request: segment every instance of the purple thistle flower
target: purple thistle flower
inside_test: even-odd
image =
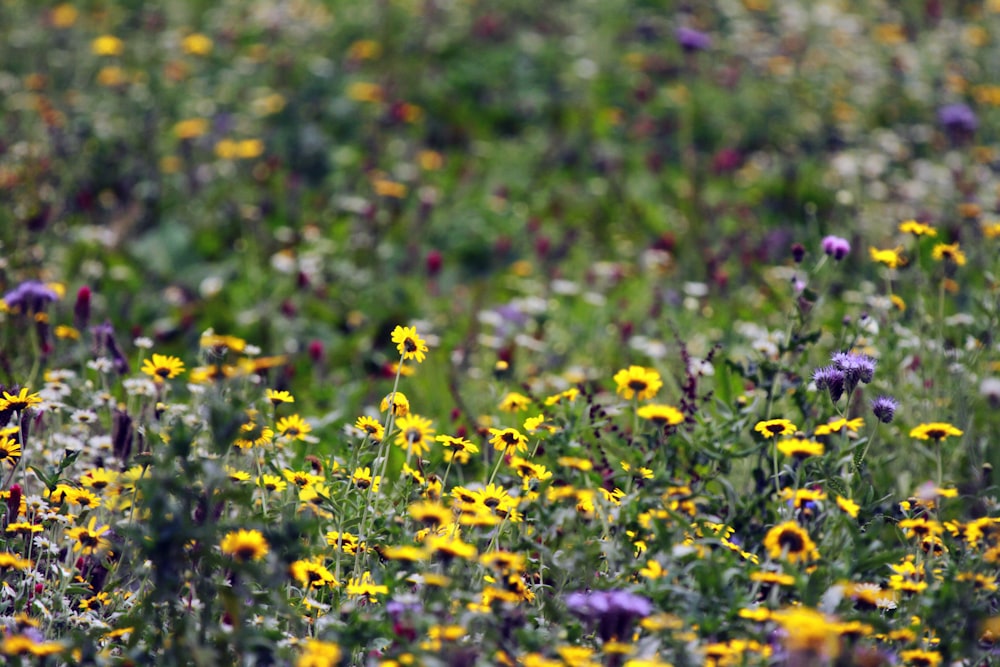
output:
[[[834,366],[825,366],[815,370],[813,374],[813,379],[818,389],[827,389],[833,402],[836,403],[843,396],[845,389],[845,374],[839,369]]]
[[[711,37],[705,33],[688,27],[680,27],[675,32],[675,36],[684,51],[690,53],[707,49],[711,47],[712,43]]]
[[[852,392],[859,382],[867,384],[872,381],[876,364],[876,360],[866,354],[850,352],[844,352],[836,353],[831,357],[835,367],[843,372],[848,393]]]
[[[851,246],[848,240],[837,236],[829,235],[822,240],[821,245],[824,252],[828,255],[832,256],[836,261],[840,261],[849,254],[851,250]]]
[[[892,422],[899,404],[897,400],[891,396],[881,395],[871,400],[871,405],[873,413],[880,422],[888,424]]]
[[[974,111],[967,105],[963,103],[956,103],[943,106],[938,111],[938,121],[950,132],[961,134],[972,134],[978,129],[978,118]]]
[[[58,294],[42,282],[35,280],[27,280],[3,296],[3,300],[11,310],[20,309],[21,312],[30,313],[42,312],[47,304],[58,300]]]

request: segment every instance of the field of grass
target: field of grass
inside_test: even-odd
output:
[[[180,665],[642,667],[1000,665],[1000,510],[994,469],[1000,457],[1000,1],[712,0],[707,2],[468,0],[229,0],[9,2],[0,8],[0,653],[8,665]]]

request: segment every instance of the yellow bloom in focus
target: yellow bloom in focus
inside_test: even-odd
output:
[[[914,438],[924,440],[932,440],[939,442],[950,436],[961,436],[964,432],[949,423],[942,423],[937,422],[921,424],[911,430],[909,435]]]
[[[391,335],[392,341],[397,344],[397,349],[403,359],[407,360],[414,359],[418,364],[424,360],[428,347],[425,341],[419,337],[415,327],[408,327],[396,326]]]
[[[515,450],[522,452],[526,452],[528,448],[528,441],[526,437],[517,430],[512,428],[499,429],[491,428],[489,430],[491,437],[489,442],[493,445],[495,450],[502,450],[506,453],[511,453]]]
[[[342,654],[340,647],[336,643],[322,641],[314,639],[309,639],[305,641],[303,653],[299,657],[296,663],[296,667],[336,667],[340,662]]]
[[[841,510],[853,518],[857,518],[858,512],[860,508],[856,503],[849,499],[839,495],[836,499],[836,503]]]
[[[373,418],[368,416],[359,416],[355,423],[354,427],[366,437],[370,438],[373,442],[381,442],[384,436],[384,429],[383,425]]]
[[[66,537],[77,542],[73,546],[73,552],[82,552],[83,555],[100,554],[110,550],[112,543],[103,535],[110,531],[110,526],[106,525],[96,528],[96,517],[92,516],[87,527],[80,526],[72,528],[66,531]]]
[[[932,226],[921,223],[914,220],[908,220],[899,224],[899,231],[905,233],[909,233],[915,236],[926,236],[933,237],[937,236],[937,232]]]
[[[256,530],[245,530],[241,529],[227,533],[221,542],[220,547],[223,554],[231,557],[240,562],[261,560],[268,554],[269,546],[262,533]]]
[[[660,375],[655,369],[632,365],[625,369],[619,370],[613,377],[617,387],[616,392],[628,400],[635,398],[639,400],[647,400],[653,398],[663,385]]]
[[[787,419],[773,419],[769,420],[760,421],[755,425],[754,430],[766,438],[771,438],[780,435],[787,435],[795,433],[798,427]]]
[[[18,393],[14,394],[4,391],[0,400],[0,409],[6,409],[21,413],[25,410],[41,403],[42,399],[38,393],[30,393],[28,388],[21,388]]]
[[[898,247],[893,249],[878,249],[874,247],[870,247],[870,256],[873,261],[883,264],[888,267],[894,269],[906,264],[906,260],[902,255],[902,247]]]
[[[932,251],[932,258],[939,261],[945,261],[953,263],[958,266],[964,266],[966,263],[966,257],[964,253],[959,247],[959,243],[947,244],[936,244]]]
[[[185,37],[182,41],[182,48],[186,54],[201,56],[207,56],[212,52],[214,45],[212,40],[206,35],[199,33],[194,33]]]
[[[151,359],[145,359],[142,366],[141,371],[150,376],[159,383],[166,379],[173,379],[185,371],[183,361],[177,357],[157,354],[153,354]]]
[[[94,39],[91,46],[93,54],[101,56],[120,56],[124,51],[124,44],[121,39],[111,35],[103,35]]]
[[[17,441],[6,435],[0,437],[0,463],[9,463],[12,467],[16,465],[22,456],[22,450],[21,446]]]
[[[432,420],[414,414],[400,417],[397,422],[398,431],[394,443],[405,451],[411,452],[418,457],[429,451],[435,435]]]
[[[311,432],[312,428],[310,424],[304,420],[297,414],[293,414],[278,420],[275,426],[276,429],[282,436],[296,440],[305,440],[307,435]]]
[[[267,389],[265,392],[265,396],[276,408],[279,403],[294,403],[295,401],[293,396],[287,391],[279,391],[271,389]]]

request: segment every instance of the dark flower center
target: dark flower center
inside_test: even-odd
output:
[[[411,338],[407,338],[404,342],[404,348],[406,352],[411,353],[417,351],[417,346],[415,342]]]
[[[789,553],[800,553],[804,548],[804,542],[801,535],[799,533],[792,531],[783,531],[778,539],[778,544],[787,549]]]
[[[628,388],[636,392],[640,392],[648,388],[648,384],[646,381],[639,379],[631,379],[628,384]]]

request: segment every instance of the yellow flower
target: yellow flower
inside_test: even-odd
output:
[[[322,641],[314,639],[309,639],[305,641],[305,648],[295,664],[298,667],[336,667],[340,662],[342,655],[340,647],[336,643]]]
[[[199,33],[194,33],[185,37],[182,41],[182,48],[186,54],[201,56],[205,56],[211,53],[213,49],[213,41],[206,35]]]
[[[117,37],[110,35],[103,35],[94,39],[91,46],[93,54],[101,56],[120,56],[124,51],[124,43]]]
[[[5,391],[2,394],[2,400],[0,400],[0,409],[8,409],[17,412],[21,412],[42,402],[41,396],[37,393],[29,393],[28,388],[21,388],[18,393],[12,394]]]
[[[72,551],[78,551],[85,555],[89,555],[97,553],[103,553],[111,548],[111,542],[103,535],[110,531],[110,526],[106,525],[96,528],[96,522],[97,518],[92,516],[89,523],[86,527],[81,526],[72,528],[65,532],[67,537],[72,540],[76,540]]]
[[[294,403],[295,401],[293,396],[287,391],[279,391],[271,389],[266,389],[265,396],[276,408],[279,403]]]
[[[823,665],[839,655],[840,647],[840,633],[836,621],[827,617],[817,610],[806,607],[794,607],[773,612],[772,617],[784,630],[784,641],[786,649],[793,654],[816,656]]]
[[[846,429],[847,430],[856,433],[864,424],[863,418],[858,417],[850,420],[843,418],[836,419],[817,427],[814,433],[815,436],[827,435],[834,433],[838,433]]]
[[[800,459],[804,459],[813,456],[823,456],[825,449],[822,443],[811,440],[796,438],[790,438],[779,441],[776,446],[778,450],[785,456]]]
[[[501,400],[499,406],[499,410],[506,412],[517,412],[525,409],[531,405],[533,399],[516,392],[508,392]]]
[[[425,359],[425,354],[429,349],[425,341],[419,337],[415,327],[408,327],[396,326],[391,335],[392,342],[396,343],[399,352],[403,360],[414,359],[417,363],[421,363]]]
[[[613,377],[617,387],[616,391],[627,400],[635,399],[640,400],[652,399],[663,385],[660,375],[655,369],[632,365],[625,369],[619,370]]]
[[[836,497],[836,503],[840,509],[853,518],[857,518],[859,506],[850,499],[840,496]]]
[[[787,435],[797,432],[797,426],[786,419],[773,419],[771,420],[760,421],[755,425],[754,430],[766,438],[771,438],[780,435]]]
[[[203,135],[208,131],[209,125],[208,120],[204,118],[192,118],[177,122],[173,128],[173,133],[178,139],[185,140],[193,139]],[[203,336],[202,347],[206,347]]]
[[[764,539],[764,545],[772,559],[784,558],[793,563],[810,561],[818,557],[818,552],[814,543],[807,532],[793,520],[775,526],[769,530]]]
[[[15,440],[5,435],[0,437],[0,463],[9,463],[12,467],[16,465],[22,456],[22,449],[20,444]]]
[[[651,404],[640,407],[637,411],[638,417],[651,421],[660,426],[671,426],[679,424],[684,421],[684,415],[677,408],[667,405]]]
[[[357,467],[352,475],[351,480],[357,487],[364,490],[370,487],[372,493],[377,493],[380,485],[381,477],[377,475],[373,476],[372,472],[370,467]]]
[[[951,262],[958,266],[964,266],[966,263],[966,257],[964,253],[959,247],[959,243],[947,244],[939,243],[932,249],[932,258],[939,261],[946,261]]]
[[[375,583],[370,572],[366,571],[359,577],[349,579],[346,591],[348,595],[355,596],[367,596],[368,600],[374,602],[378,594],[388,594],[388,587],[384,585],[379,585]]]
[[[410,405],[408,399],[402,392],[396,391],[384,397],[380,404],[380,411],[384,412],[389,409],[390,399],[393,407],[393,414],[397,417],[403,417],[409,414]]]
[[[429,451],[436,431],[432,427],[432,421],[417,415],[408,415],[398,418],[397,424],[398,430],[394,443],[401,448],[412,453],[418,457]]]
[[[899,231],[905,233],[909,233],[915,236],[924,236],[935,237],[937,234],[936,230],[931,226],[912,220],[908,220],[899,224]]]
[[[898,247],[893,249],[878,249],[874,247],[870,247],[870,255],[872,260],[885,265],[890,268],[894,269],[906,264],[906,260],[902,255],[902,247]]]
[[[366,437],[375,442],[381,442],[384,436],[384,429],[383,425],[373,418],[368,416],[359,416],[355,423],[354,427]]]
[[[226,533],[220,545],[223,554],[231,557],[240,562],[263,559],[268,554],[269,546],[262,533],[256,530],[247,530],[242,529]]]
[[[161,382],[165,379],[172,379],[185,371],[184,363],[179,358],[172,356],[157,354],[153,354],[151,359],[144,360],[141,370],[144,373],[154,378],[157,382]]]
[[[526,437],[517,430],[512,428],[506,428],[502,429],[490,428],[489,431],[491,437],[489,442],[493,445],[495,450],[502,450],[506,453],[511,453],[515,450],[522,452],[526,452],[528,448],[528,441]]]
[[[300,417],[297,413],[286,417],[282,418],[277,421],[275,428],[282,436],[296,440],[305,440],[312,429],[311,425]]]
[[[299,560],[292,562],[289,568],[290,575],[295,579],[304,587],[308,589],[319,588],[326,586],[330,586],[334,587],[338,585],[334,575],[321,563],[321,557],[317,557],[311,560]]]
[[[52,9],[51,19],[53,26],[61,29],[65,29],[73,26],[78,17],[78,11],[71,3],[63,3]]]
[[[930,439],[939,442],[950,436],[961,436],[964,432],[948,423],[935,422],[921,424],[911,430],[909,435],[914,438],[924,440]]]

